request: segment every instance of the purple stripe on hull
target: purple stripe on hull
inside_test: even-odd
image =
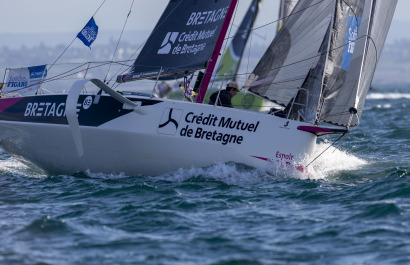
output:
[[[288,162],[286,162],[285,166],[291,166],[295,168],[297,170],[303,173],[308,173],[307,168],[303,167],[305,166],[299,165],[295,165]],[[252,157],[263,160],[269,162],[274,162],[274,160],[267,158],[255,156],[250,156]]]
[[[325,128],[314,126],[298,126],[297,129],[303,131],[315,134],[317,136],[321,136],[335,134],[344,134],[349,133],[349,130],[345,129],[341,129]]]
[[[0,108],[0,112],[2,112],[4,111],[15,104],[21,100],[22,100],[22,97],[18,97],[20,98],[6,98],[1,100]]]

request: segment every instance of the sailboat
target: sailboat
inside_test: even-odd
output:
[[[201,1],[178,0],[170,1],[149,38],[129,71],[117,77],[117,83],[130,82],[146,78],[161,79],[180,75],[206,68],[196,102],[173,100],[122,92],[109,86],[97,78],[80,79],[73,83],[67,94],[21,95],[14,89],[10,89],[10,79],[6,79],[0,99],[0,137],[3,148],[13,155],[35,164],[52,174],[69,174],[89,170],[93,172],[156,175],[182,168],[205,167],[217,162],[233,162],[255,167],[283,165],[305,172],[306,158],[313,154],[317,137],[329,134],[345,134],[353,127],[358,125],[364,103],[392,18],[397,1],[361,0],[300,0],[255,68],[246,84],[247,89],[277,104],[280,108],[268,114],[205,104],[202,103],[236,4],[238,0]],[[102,93],[80,93],[86,83],[93,83]],[[27,86],[26,81],[13,79],[20,85]],[[323,127],[323,124],[331,124],[337,127]]]

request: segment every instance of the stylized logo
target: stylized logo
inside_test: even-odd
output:
[[[158,51],[157,54],[169,54],[172,48],[172,46],[175,42],[178,36],[179,32],[168,32],[165,37],[161,45],[161,47]]]
[[[157,132],[161,134],[171,135],[175,135],[177,131],[181,117],[182,117],[183,111],[179,109],[167,108],[164,111],[158,127],[158,131]]]
[[[83,102],[82,107],[83,105],[83,109],[88,109],[91,105],[93,101],[93,100],[92,96],[88,96],[88,98],[87,96]]]
[[[349,70],[350,64],[354,51],[356,43],[358,31],[361,22],[361,18],[353,16],[349,16],[345,41],[345,47],[342,62],[342,69],[347,70],[345,71]]]
[[[290,129],[288,128],[289,124],[289,121],[288,121],[282,126],[279,127],[282,129]]]
[[[96,37],[98,33],[95,29],[94,27],[87,26],[82,29],[81,33],[88,42],[91,42],[96,39]]]

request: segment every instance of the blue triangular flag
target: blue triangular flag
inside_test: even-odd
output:
[[[86,46],[90,47],[90,46],[95,40],[97,36],[98,32],[98,27],[95,22],[93,16],[89,21],[84,27],[78,34],[77,36]]]

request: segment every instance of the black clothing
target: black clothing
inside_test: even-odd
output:
[[[225,90],[220,91],[220,92],[218,100],[217,105],[227,107],[233,108],[231,101],[232,97],[230,93],[226,90]],[[210,98],[209,104],[214,105],[216,100],[218,96],[219,91],[213,93]]]

